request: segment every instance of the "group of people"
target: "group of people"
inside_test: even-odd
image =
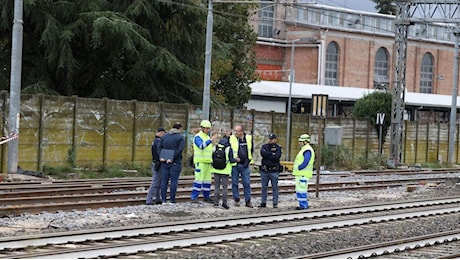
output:
[[[194,153],[193,161],[195,170],[194,171],[195,176],[191,196],[192,203],[198,202],[198,197],[202,192],[205,202],[213,203],[218,208],[220,197],[222,197],[222,207],[228,209],[229,207],[227,202],[228,178],[231,174],[232,182],[232,194],[236,206],[239,206],[240,198],[238,185],[241,176],[243,186],[243,190],[246,207],[253,207],[251,201],[250,176],[250,166],[253,162],[253,143],[252,136],[244,133],[243,126],[236,125],[234,134],[229,133],[225,133],[216,146],[213,146],[213,141],[219,137],[216,133],[210,136],[211,122],[207,120],[203,120],[200,124],[201,130],[195,135],[193,143]],[[221,168],[213,164],[213,153],[218,149],[222,149],[224,156],[224,164]],[[212,180],[212,174],[214,174],[215,185],[213,200],[210,193]]]
[[[151,147],[152,159],[151,169],[152,171],[152,181],[147,196],[146,203],[149,205],[166,203],[168,185],[170,182],[170,203],[176,203],[176,195],[179,178],[182,170],[182,153],[185,147],[185,139],[182,134],[183,126],[179,123],[175,123],[171,129],[167,132],[163,127],[158,128],[153,142]]]
[[[191,195],[191,202],[196,203],[201,192],[205,202],[212,203],[216,207],[221,206],[225,209],[229,209],[227,192],[229,175],[231,176],[232,198],[235,206],[240,206],[239,178],[243,184],[244,206],[254,208],[251,199],[250,168],[253,164],[254,142],[252,135],[246,134],[242,125],[235,125],[234,132],[225,133],[216,145],[212,145],[219,137],[217,133],[210,134],[212,123],[207,120],[202,120],[200,124],[200,130],[193,138],[193,150],[194,180]],[[185,143],[184,137],[180,133],[183,127],[178,123],[168,132],[163,128],[158,128],[152,147],[152,181],[147,196],[146,203],[150,205],[155,204],[161,204],[166,202],[167,187],[170,180],[170,203],[177,203],[175,199],[179,177],[182,169],[181,159]],[[261,147],[260,154],[262,158],[261,165],[259,169],[262,189],[260,208],[267,207],[268,188],[270,182],[272,187],[272,199],[273,207],[277,209],[279,200],[278,183],[279,174],[283,168],[280,162],[282,151],[281,146],[277,144],[277,135],[273,133],[268,136],[268,142]],[[302,134],[298,139],[301,148],[295,158],[292,173],[295,177],[296,194],[299,206],[295,208],[299,210],[308,209],[308,180],[312,177],[315,154],[310,144],[310,135]],[[223,162],[217,165],[216,150],[222,150]],[[214,175],[214,194],[211,198],[212,175]]]

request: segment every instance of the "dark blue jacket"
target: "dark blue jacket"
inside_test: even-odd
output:
[[[161,139],[159,136],[155,136],[155,138],[153,142],[152,143],[151,149],[152,159],[153,163],[158,164],[159,162],[159,153],[157,152],[157,148],[159,143]]]
[[[157,153],[160,154],[162,149],[168,149],[175,150],[174,156],[173,163],[181,163],[182,159],[182,153],[185,147],[185,140],[181,133],[178,129],[172,128],[170,131],[161,138],[159,144],[158,143]]]
[[[262,158],[262,166],[272,167],[279,166],[280,164],[280,160],[282,152],[281,151],[281,146],[277,144],[273,144],[267,143],[261,147],[261,151],[260,151]]]

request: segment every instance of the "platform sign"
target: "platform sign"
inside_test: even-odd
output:
[[[379,125],[383,125],[384,123],[385,113],[377,113],[376,116],[376,124]]]
[[[312,107],[311,112],[312,116],[317,118],[319,122],[318,123],[318,141],[315,154],[317,154],[315,161],[317,171],[316,176],[317,176],[316,181],[316,197],[319,198],[319,190],[321,162],[321,144],[323,137],[322,138],[323,132],[322,128],[323,122],[323,118],[325,119],[327,115],[328,99],[328,95],[320,94],[312,94]]]
[[[328,95],[320,94],[312,94],[312,107],[311,112],[312,110],[312,116],[317,117],[324,117],[324,119],[327,115],[328,99]]]
[[[385,117],[385,113],[377,113],[376,116],[376,125],[380,126],[379,127],[379,142],[378,147],[379,155],[382,155],[382,146],[383,142],[382,138],[383,138],[382,132],[382,128],[384,124]]]

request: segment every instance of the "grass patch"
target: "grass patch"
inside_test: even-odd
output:
[[[152,177],[150,166],[151,165],[145,166],[137,164],[121,163],[123,164],[109,165],[101,165],[97,167],[77,167],[75,168],[68,164],[63,166],[58,166],[54,167],[45,165],[43,168],[43,173],[49,176],[54,179],[87,179],[110,178],[139,177]]]
[[[55,179],[89,179],[112,178],[139,177],[151,177],[152,175],[150,165],[142,165],[138,163],[124,162],[119,164],[109,165],[106,164],[97,166],[90,165],[78,166],[74,167],[69,162],[62,166],[54,166],[44,165],[43,170],[43,174]],[[187,166],[183,166],[182,169],[181,176],[194,176],[194,168]]]

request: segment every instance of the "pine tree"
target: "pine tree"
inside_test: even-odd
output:
[[[379,14],[380,13],[385,14],[396,15],[396,9],[395,0],[372,0],[376,5],[375,7]]]
[[[106,97],[117,99],[202,104],[205,38],[207,10],[206,0],[116,0],[112,1],[102,0],[85,1],[81,0],[68,1],[48,0],[24,0],[24,36],[22,79],[22,93],[40,93],[87,97]],[[215,13],[213,60],[213,95],[220,98],[211,98],[224,103],[238,106],[248,101],[250,92],[249,85],[255,77],[255,56],[251,56],[250,47],[255,44],[256,39],[248,24],[249,5],[238,7],[234,4],[224,4],[216,7]],[[14,1],[0,0],[0,89],[9,90],[9,71],[11,55],[11,36]],[[237,87],[244,90],[244,95],[234,96],[230,90]],[[222,68],[221,64],[231,64]]]

